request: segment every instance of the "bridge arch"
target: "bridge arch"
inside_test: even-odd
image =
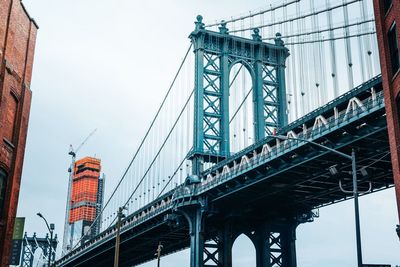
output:
[[[238,235],[233,242],[232,249],[232,267],[245,266],[251,267],[255,267],[256,265],[256,250],[254,242],[250,236],[245,233],[241,233],[243,234]]]
[[[254,143],[255,137],[255,124],[254,117],[255,108],[252,94],[254,86],[254,70],[248,62],[244,60],[238,59],[231,63],[229,70],[229,136],[230,144],[229,142],[230,152],[237,152]]]

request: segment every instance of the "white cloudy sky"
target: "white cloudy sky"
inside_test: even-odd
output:
[[[270,1],[260,0],[243,1],[237,0],[171,0],[166,1],[102,0],[24,0],[26,6],[39,25],[32,89],[33,93],[32,107],[18,212],[18,216],[26,217],[26,231],[31,235],[34,231],[43,236],[46,231],[45,225],[35,214],[40,211],[52,222],[56,223],[56,231],[61,239],[64,220],[67,185],[67,170],[70,160],[68,154],[69,144],[78,145],[94,128],[98,128],[97,132],[80,152],[78,156],[94,155],[102,159],[103,169],[107,176],[107,185],[109,189],[121,175],[151,119],[189,43],[187,37],[194,27],[193,22],[197,14],[202,14],[206,20],[225,18],[265,6]],[[298,267],[321,266],[355,266],[355,248],[353,210],[352,201],[321,209],[321,217],[312,223],[298,227],[297,244]],[[394,231],[397,215],[393,189],[361,198],[362,237],[365,262],[400,264],[400,243]],[[248,240],[240,238],[234,246],[234,267],[255,266],[254,250]],[[188,266],[189,259],[187,251],[163,258],[163,266]],[[153,261],[145,266],[155,266]]]

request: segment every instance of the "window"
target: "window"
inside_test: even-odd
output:
[[[5,171],[1,169],[0,170],[0,220],[2,217],[3,211],[5,199],[6,190],[7,180],[7,175]]]
[[[18,105],[18,100],[16,96],[11,92],[9,96],[7,111],[7,123],[5,129],[5,138],[12,143],[13,143],[13,139],[15,132],[16,121]]]
[[[390,58],[392,70],[392,76],[394,76],[399,69],[400,65],[400,60],[399,56],[398,43],[396,29],[396,23],[393,23],[393,24],[390,28],[388,35],[389,48]]]
[[[384,2],[384,13],[386,14],[392,5],[392,0],[386,0],[382,1]]]
[[[398,116],[397,119],[400,126],[400,93],[397,97],[396,101],[397,115]]]

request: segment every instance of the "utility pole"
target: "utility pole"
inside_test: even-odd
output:
[[[158,246],[156,256],[157,254],[157,267],[160,267],[160,263],[161,251],[163,247],[160,241]]]
[[[117,214],[117,230],[116,237],[115,250],[114,267],[118,267],[119,265],[119,255],[120,239],[120,235],[121,221],[124,216],[123,211],[123,207],[120,207]]]

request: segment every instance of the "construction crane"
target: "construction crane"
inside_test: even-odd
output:
[[[76,155],[78,152],[82,147],[94,134],[97,130],[97,128],[93,130],[84,140],[78,147],[76,150],[74,150],[72,144],[70,144],[70,150],[68,154],[71,155],[72,159],[72,163],[68,171],[70,174],[72,171],[72,169],[75,163]]]
[[[62,254],[64,255],[72,246],[72,239],[67,238],[71,234],[69,230],[68,232],[69,219],[69,215],[71,196],[71,190],[73,175],[73,171],[76,159],[76,156],[78,152],[85,144],[95,133],[97,130],[97,128],[91,132],[77,148],[78,149],[74,150],[72,144],[70,145],[70,149],[68,153],[71,157],[71,164],[69,168],[68,167],[69,176],[68,189],[67,196],[66,211],[64,229],[63,241]]]

